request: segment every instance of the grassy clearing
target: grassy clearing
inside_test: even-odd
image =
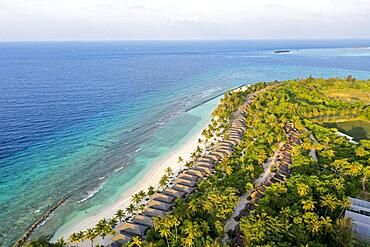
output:
[[[346,101],[358,102],[359,101],[370,103],[370,93],[362,90],[351,88],[346,88],[342,89],[328,89],[324,91],[325,92],[323,93],[329,97],[335,98]]]

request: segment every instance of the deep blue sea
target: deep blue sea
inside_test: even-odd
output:
[[[300,78],[309,76],[322,77],[343,77],[350,74],[358,78],[370,78],[370,41],[362,40],[330,41],[210,41],[176,42],[80,42],[0,43],[0,246],[9,246],[49,207],[64,195],[71,195],[66,204],[56,210],[46,224],[38,229],[37,234],[53,234],[60,227],[112,202],[123,192],[138,181],[154,163],[183,144],[209,121],[211,112],[218,102],[214,100],[205,104],[201,103],[233,87],[256,82]],[[275,49],[292,49],[290,54],[273,54]]]

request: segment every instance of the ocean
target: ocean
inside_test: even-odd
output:
[[[317,41],[302,40],[297,41],[179,41],[85,42],[26,42],[0,43],[0,246],[9,246],[27,230],[42,214],[49,207],[65,195],[71,195],[66,203],[56,210],[46,223],[37,230],[35,235],[52,235],[60,228],[112,203],[122,193],[139,181],[152,165],[183,144],[211,120],[211,112],[217,104],[218,99],[209,100],[231,88],[255,82],[301,78],[310,76],[319,77],[344,77],[350,74],[361,79],[370,78],[370,40],[339,40]],[[290,49],[290,53],[274,54],[276,49]]]

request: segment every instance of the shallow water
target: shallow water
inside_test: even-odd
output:
[[[370,58],[368,53],[358,55],[358,50],[350,54],[351,49],[324,49],[325,53],[303,48],[351,47],[370,43],[366,41],[337,41],[323,42],[303,41],[237,42],[102,42],[78,43],[0,43],[0,219],[0,244],[7,246],[16,239],[51,205],[64,195],[70,194],[71,198],[38,230],[37,234],[52,234],[62,225],[110,203],[141,178],[151,165],[184,143],[210,119],[210,113],[217,103],[213,101],[203,104],[188,112],[187,110],[229,89],[245,83],[300,78],[309,76],[342,77],[351,74],[358,78],[370,78]],[[273,54],[274,49],[299,49],[304,52],[284,54]]]

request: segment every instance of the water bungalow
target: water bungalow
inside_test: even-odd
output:
[[[137,224],[131,223],[126,222],[119,226],[118,229],[122,235],[123,234],[136,235],[141,237],[144,236],[145,232],[148,228],[149,227]]]
[[[144,210],[142,214],[149,217],[164,217],[166,213],[166,212],[152,208],[146,208],[148,209]]]
[[[194,187],[190,187],[179,184],[175,184],[172,188],[172,189],[182,192],[186,192],[184,193],[189,194],[193,192],[194,191]]]
[[[134,223],[150,227],[153,227],[153,222],[151,217],[142,215],[137,215],[135,216],[130,220]]]
[[[166,188],[166,189],[162,191],[163,194],[171,196],[178,198],[182,198],[185,194],[184,192],[176,190],[170,188]]]
[[[159,201],[154,200],[150,200],[147,204],[148,207],[151,208],[152,208],[164,211],[170,211],[172,207],[172,204],[167,203]]]
[[[175,197],[163,194],[164,193],[156,193],[151,196],[151,199],[156,201],[168,203],[172,203],[175,199]]]

